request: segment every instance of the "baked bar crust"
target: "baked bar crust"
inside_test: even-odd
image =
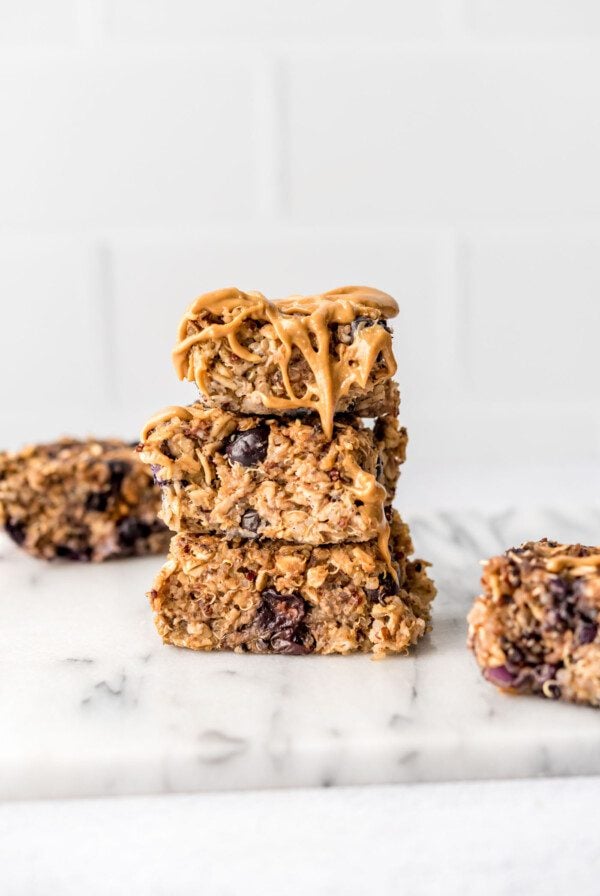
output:
[[[202,295],[190,305],[181,323],[173,358],[179,378],[197,383],[203,403],[237,413],[252,414],[284,414],[306,409],[319,414],[325,434],[331,439],[334,415],[345,411],[364,418],[398,414],[398,388],[391,380],[396,370],[392,347],[392,334],[386,320],[398,312],[396,302],[386,294],[368,287],[343,287],[321,295],[269,301],[259,292],[245,293],[233,287]]]
[[[318,418],[313,415],[299,419],[254,416],[238,417],[219,409],[208,409],[197,403],[187,407],[170,407],[148,423],[142,435],[139,458],[150,466],[163,494],[161,517],[172,530],[197,534],[212,533],[231,538],[237,536],[248,538],[262,537],[309,544],[323,544],[350,541],[369,541],[378,536],[385,521],[384,508],[393,498],[401,464],[405,458],[407,436],[395,418],[379,418],[371,430],[357,418],[336,419],[331,442],[325,437]]]
[[[140,462],[132,445],[116,440],[78,440],[66,438],[53,443],[29,446],[19,451],[0,454],[0,523],[15,542],[31,555],[48,560],[59,558],[81,561],[100,561],[111,558],[165,552],[169,542],[168,530],[158,518],[160,493],[146,467]]]
[[[245,541],[180,534],[173,538],[167,563],[162,568],[149,595],[157,629],[165,643],[197,650],[233,650],[239,652],[289,654],[371,652],[377,656],[405,651],[427,631],[435,589],[422,561],[407,559],[413,548],[407,527],[394,512],[391,525],[390,546],[397,583],[375,542],[324,546],[299,545],[272,541]]]
[[[486,679],[507,692],[539,694],[547,698],[600,706],[600,639],[598,633],[598,615],[600,607],[600,547],[565,545],[545,539],[537,542],[528,542],[486,562],[482,576],[483,593],[476,601],[468,617],[469,629],[468,642]]]

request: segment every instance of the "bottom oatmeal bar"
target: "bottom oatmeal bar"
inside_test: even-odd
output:
[[[34,556],[49,560],[56,558],[81,561],[100,561],[110,558],[165,552],[168,548],[169,536],[166,526],[159,521],[160,493],[145,465],[141,463],[132,445],[116,440],[78,440],[65,438],[54,443],[28,446],[20,451],[0,453],[0,524],[18,545]]]
[[[600,548],[577,545],[562,545],[545,539],[538,542],[529,542],[485,562],[482,581],[483,593],[476,601],[469,615],[469,644],[487,680],[504,690],[515,693],[534,693],[553,699],[600,705],[600,642],[598,624],[600,605]]]
[[[375,541],[359,544],[313,546],[270,541],[225,540],[214,536],[203,537],[180,534],[173,538],[168,559],[149,594],[158,632],[166,643],[198,650],[234,650],[240,652],[289,654],[371,652],[377,656],[404,651],[427,631],[435,588],[427,575],[425,562],[407,559],[413,548],[407,527],[394,512],[391,528],[390,545],[397,581],[387,567]]]

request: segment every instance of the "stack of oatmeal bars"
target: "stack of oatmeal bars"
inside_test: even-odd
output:
[[[434,588],[423,561],[409,559],[412,549],[408,528],[391,506],[408,437],[398,423],[399,392],[393,379],[396,369],[388,320],[399,310],[391,296],[368,287],[344,287],[322,295],[269,301],[263,295],[229,288],[201,296],[185,311],[173,357],[179,377],[197,383],[199,399],[189,407],[168,407],[146,424],[139,449],[162,491],[162,518],[174,532],[169,555],[149,595],[159,633],[165,642],[198,650],[232,649],[240,652],[289,654],[371,652],[377,656],[404,651],[427,631]]]

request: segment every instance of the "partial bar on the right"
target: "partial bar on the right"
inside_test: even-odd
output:
[[[469,628],[468,642],[486,679],[504,691],[516,694],[536,694],[547,698],[600,706],[600,642],[598,622],[600,607],[600,547],[561,544],[545,539],[537,542],[527,542],[485,562],[482,580],[483,593],[477,598],[468,618]]]

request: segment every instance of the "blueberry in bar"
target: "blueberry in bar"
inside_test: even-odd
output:
[[[48,560],[59,558],[78,561],[101,561],[111,558],[166,552],[169,541],[168,528],[159,520],[160,490],[155,486],[150,472],[139,459],[132,445],[118,440],[79,440],[66,438],[50,444],[31,445],[19,451],[0,453],[0,524],[15,543],[31,555]]]
[[[270,302],[259,292],[245,293],[236,288],[229,288],[202,295],[189,306],[181,322],[173,359],[179,378],[197,383],[202,403],[236,413],[277,415],[308,411],[318,414],[327,437],[331,439],[334,414],[346,412],[362,417],[397,416],[399,399],[397,387],[392,378],[396,370],[389,319],[398,313],[397,303],[389,295],[369,287],[343,287],[317,296],[295,296]]]
[[[162,492],[162,518],[172,530],[195,534],[217,534],[225,537],[266,538],[311,544],[372,540],[388,527],[384,509],[393,500],[400,465],[405,459],[407,436],[395,417],[379,418],[371,428],[352,416],[335,418],[331,440],[325,436],[318,417],[311,413],[298,419],[255,415],[240,417],[217,408],[207,408],[198,402],[188,407],[169,407],[147,423],[142,435],[139,458],[149,465]]]
[[[289,654],[295,655],[370,652],[377,657],[405,651],[427,631],[435,589],[422,561],[407,559],[413,550],[408,529],[396,513],[392,514],[389,547],[391,568],[375,541],[322,546],[236,538],[230,541],[220,537],[179,534],[173,538],[169,555],[149,594],[157,629],[165,643],[197,650],[233,650],[239,652]]]
[[[498,687],[508,692],[538,694],[544,697],[600,706],[600,641],[598,623],[600,604],[600,547],[561,544],[545,539],[523,544],[487,561],[484,565],[482,581],[483,593],[477,598],[468,618],[469,628],[468,642],[486,679]]]

